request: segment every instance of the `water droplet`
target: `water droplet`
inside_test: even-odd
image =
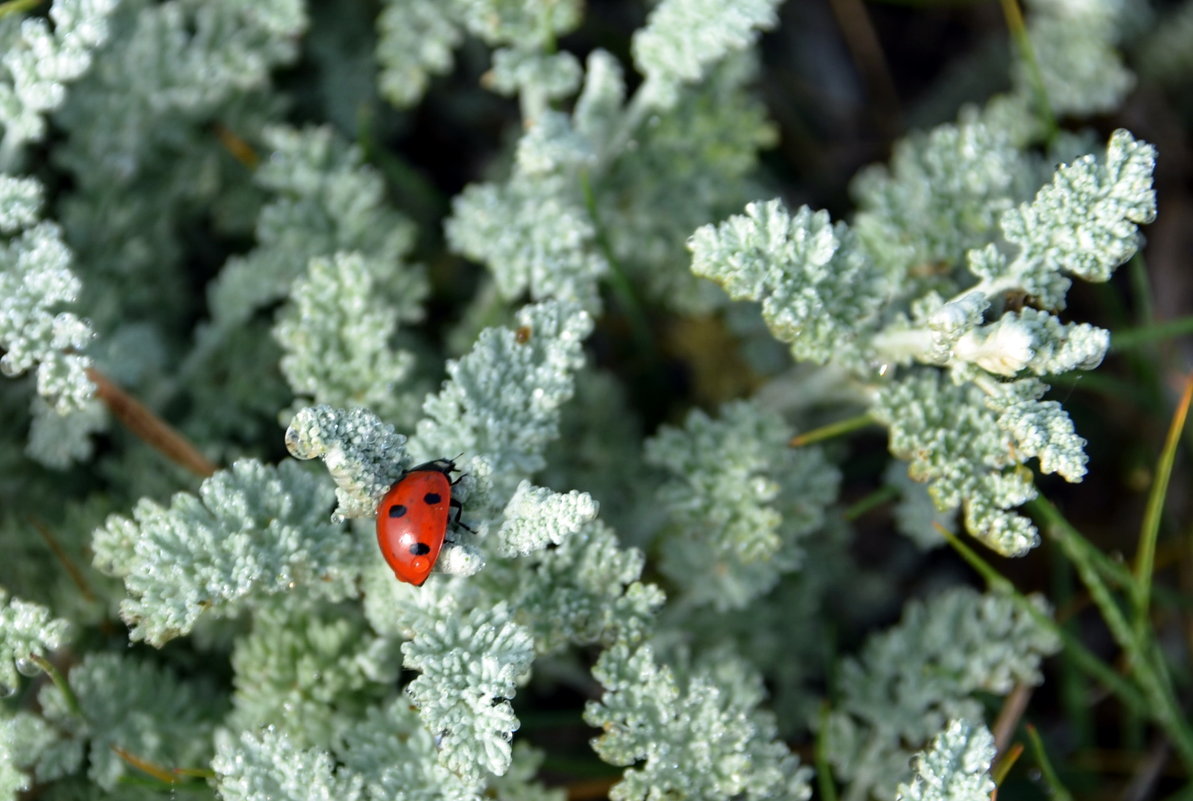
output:
[[[16,693],[17,689],[16,687],[0,683],[0,698],[7,698],[12,696]]]
[[[25,676],[31,677],[38,675],[41,671],[40,666],[31,657],[20,657],[15,660],[15,666],[18,672]]]

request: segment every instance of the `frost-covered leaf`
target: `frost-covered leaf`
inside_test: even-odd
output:
[[[914,133],[896,143],[890,164],[867,167],[854,180],[850,189],[859,207],[852,226],[876,262],[906,282],[903,291],[912,290],[918,281],[928,279],[940,283],[940,269],[924,270],[927,265],[963,265],[967,249],[984,246],[997,231],[999,216],[1015,202],[1026,198],[1033,187],[1029,183],[1034,176],[1026,155],[1015,146],[1007,132],[966,115],[957,124],[943,124],[926,133]]]
[[[1027,32],[1033,54],[1033,64],[1021,59],[1016,60],[1014,79],[1019,93],[1030,94],[1035,91],[1035,73],[1037,69],[1044,95],[1056,116],[1086,116],[1108,113],[1119,107],[1136,82],[1119,53],[1119,40],[1132,21],[1128,19],[1130,4],[1115,2],[1093,2],[1071,3],[1038,0],[1027,4],[1031,10]]]
[[[328,606],[307,610],[283,609],[264,610],[254,615],[252,631],[237,640],[231,659],[234,676],[233,710],[227,722],[236,729],[252,730],[275,725],[290,736],[293,743],[304,746],[328,746],[342,725],[383,699],[398,676],[400,660],[395,643],[378,637],[369,630],[359,610]]]
[[[454,799],[476,799],[480,784],[466,781],[440,764],[435,738],[405,694],[396,694],[389,702],[372,705],[349,726],[345,727],[333,749],[338,760],[349,770],[364,779],[364,796],[373,801],[388,801],[399,798]]]
[[[304,749],[282,732],[271,727],[258,732],[247,731],[237,734],[221,729],[216,735],[216,752],[211,764],[221,798],[225,801],[259,801],[267,798],[276,801],[362,801],[366,797],[363,778],[344,767],[337,768],[331,754],[319,749]]]
[[[47,755],[50,748],[59,738],[55,731],[41,718],[26,712],[18,712],[11,717],[6,710],[0,709],[0,801],[16,801],[19,793],[30,790],[32,785],[31,777],[28,771]],[[50,778],[44,771],[39,778]]]
[[[526,480],[519,484],[505,509],[503,523],[498,532],[498,551],[504,556],[523,556],[551,545],[558,545],[568,536],[596,518],[597,504],[588,494],[574,491],[565,494],[532,485]]]
[[[1140,246],[1139,225],[1150,223],[1156,215],[1155,192],[1151,181],[1157,153],[1152,145],[1136,140],[1129,132],[1120,129],[1113,134],[1101,162],[1090,154],[1059,168],[1050,183],[1040,189],[1032,201],[1005,212],[1000,223],[1006,239],[1021,248],[1014,271],[1020,273],[1021,287],[1030,294],[1039,297],[1046,307],[1059,308],[1064,302],[1047,291],[1051,284],[1045,273],[1065,272],[1088,281],[1107,281],[1115,268],[1129,259]]]
[[[662,540],[660,568],[691,603],[711,605],[719,611],[742,607],[774,586],[781,574],[797,569],[803,561],[800,541],[822,525],[826,507],[835,500],[839,474],[818,448],[791,449],[787,444],[793,433],[778,415],[751,403],[737,402],[723,406],[716,420],[699,411],[690,413],[682,429],[665,427],[646,444],[645,461],[663,471],[657,492],[658,504],[668,512],[672,524]]]
[[[49,610],[38,604],[12,597],[0,586],[0,697],[6,697],[15,692],[19,684],[18,667],[25,673],[35,674],[40,671],[30,659],[32,655],[43,656],[65,645],[71,633],[71,627],[68,621],[54,618]]]
[[[82,407],[95,391],[85,371],[91,360],[77,352],[89,345],[92,335],[90,324],[69,312],[55,311],[56,307],[76,300],[82,284],[71,270],[72,254],[63,242],[61,231],[54,223],[42,222],[0,245],[0,350],[6,351],[0,357],[0,373],[9,376],[19,375],[37,365],[37,391],[61,413]]]
[[[934,370],[919,370],[882,388],[870,412],[889,429],[891,453],[909,461],[908,472],[913,480],[925,482],[939,510],[948,511],[963,505],[967,530],[994,550],[1005,555],[1021,555],[1038,544],[1038,532],[1029,519],[1010,510],[1034,498],[1036,491],[1029,472],[1016,469],[1028,457],[1018,452],[1015,432],[1000,427],[1000,415],[988,405],[988,396],[972,385],[955,386]],[[1025,410],[1021,408],[1007,422],[1022,418]],[[1073,441],[1067,437],[1059,445],[1067,450]],[[1048,444],[1036,442],[1037,451]],[[1058,428],[1052,427],[1051,432],[1065,434]]]
[[[396,432],[392,425],[384,423],[371,411],[359,408],[345,410],[323,405],[300,410],[286,430],[285,440],[288,451],[297,459],[322,459],[336,484],[336,498],[338,505],[332,519],[339,521],[352,518],[373,517],[381,498],[411,463],[405,452],[406,437]]]
[[[511,621],[509,608],[503,603],[489,609],[458,610],[446,595],[436,608],[434,616],[423,620],[414,639],[402,645],[405,668],[422,672],[406,689],[428,729],[438,735],[439,762],[468,781],[479,781],[486,773],[502,775],[510,766],[512,733],[520,726],[510,704],[518,685],[526,680],[534,654],[534,640],[523,627]]]
[[[916,755],[914,767],[914,777],[910,784],[900,784],[895,796],[898,801],[987,801],[995,790],[995,783],[989,774],[996,751],[993,736],[984,725],[962,720],[953,720],[933,741],[930,748]]]
[[[1041,683],[1040,661],[1060,648],[1058,639],[1003,595],[982,595],[965,588],[951,590],[926,602],[910,602],[898,626],[868,639],[859,657],[848,659],[839,668],[838,685],[842,693],[821,735],[837,776],[848,781],[855,796],[892,797],[898,783],[910,778],[908,749],[922,747],[953,718],[981,720],[982,706],[975,693],[1008,694],[1017,683],[1032,685]]]
[[[56,685],[46,684],[38,695],[45,717],[62,731],[69,732],[75,748],[87,748],[88,777],[103,788],[113,791],[121,777],[134,771],[116,751],[115,747],[151,763],[185,767],[203,766],[211,756],[211,735],[215,722],[225,710],[225,703],[215,689],[203,682],[185,681],[167,668],[117,653],[89,654],[69,671],[68,680],[82,713],[82,719],[73,714]]]
[[[0,59],[0,126],[4,131],[0,161],[5,163],[22,143],[43,138],[45,131],[45,114],[61,105],[66,93],[65,84],[78,78],[91,67],[93,54],[109,37],[109,17],[119,4],[119,0],[55,0],[50,10],[48,22],[54,23],[52,29],[45,18],[27,19],[21,24],[19,36],[10,43]]]
[[[779,340],[790,343],[795,357],[823,364],[831,359],[848,365],[864,360],[866,330],[885,299],[880,279],[847,227],[830,223],[827,212],[814,212],[803,206],[792,216],[778,199],[762,203],[748,203],[744,215],[735,215],[719,225],[706,225],[696,230],[688,244],[693,254],[692,271],[720,283],[733,299],[759,300],[768,325]]]
[[[442,0],[386,0],[377,20],[378,30],[376,56],[381,68],[378,78],[380,93],[398,108],[416,104],[425,92],[431,76],[447,72],[452,66],[452,51],[462,39],[458,23],[453,17],[453,3]]]
[[[548,53],[537,49],[526,49],[518,47],[507,47],[493,52],[493,68],[486,76],[488,86],[499,93],[520,96],[522,108],[528,119],[535,120],[550,109],[550,101],[556,101],[571,95],[580,84],[581,72],[579,63],[574,55],[566,51]]]
[[[34,179],[9,175],[0,173],[0,233],[9,234],[30,227],[37,221],[43,200],[43,189],[41,184]]]
[[[26,452],[30,457],[49,468],[64,469],[74,463],[86,461],[93,453],[92,435],[107,428],[108,419],[107,407],[95,397],[91,398],[80,407],[62,414],[39,396],[34,398],[32,405],[32,420]]]
[[[779,21],[775,10],[780,0],[662,0],[650,13],[646,26],[634,34],[631,47],[636,64],[645,77],[652,104],[668,108],[676,102],[681,85],[699,81],[713,65],[730,53],[752,46],[760,30],[772,27]]]
[[[756,708],[764,696],[761,682],[742,661],[729,661],[713,669],[697,668],[680,680],[669,667],[656,663],[649,645],[632,650],[621,643],[603,653],[592,672],[606,689],[600,700],[587,703],[584,716],[587,723],[605,732],[591,742],[595,751],[610,765],[630,766],[609,793],[613,801],[645,801],[658,798],[688,798],[805,799],[811,797],[810,772],[777,737],[772,717]]]
[[[527,563],[534,580],[527,580],[523,571],[511,575],[503,592],[515,612],[515,619],[530,630],[534,637],[536,650],[541,654],[558,652],[570,645],[604,644],[608,646],[616,642],[638,642],[652,630],[656,611],[663,605],[664,595],[657,586],[640,581],[645,559],[639,550],[621,545],[613,531],[599,520],[593,520],[567,535],[557,547],[536,550],[518,561]]]
[[[357,252],[366,266],[378,268],[373,275],[378,302],[386,301],[397,322],[420,320],[422,301],[428,289],[421,269],[401,265],[414,237],[411,224],[388,205],[381,176],[365,163],[361,150],[342,141],[330,128],[292,129],[275,126],[264,132],[271,154],[254,176],[256,183],[272,194],[272,201],[262,209],[257,224],[257,248],[244,256],[230,259],[208,291],[216,330],[238,326],[256,309],[285,297],[291,285],[313,257],[329,258],[340,252]]]
[[[283,309],[272,332],[284,351],[280,366],[294,392],[315,403],[341,407],[364,406],[389,419],[414,406],[414,399],[400,390],[413,365],[413,354],[393,347],[393,336],[399,321],[391,305],[376,291],[382,275],[396,272],[396,265],[369,264],[360,253],[338,253],[329,258],[316,257],[311,260],[306,274],[293,284],[289,303]]]
[[[354,582],[359,563],[356,543],[326,519],[332,500],[329,486],[291,461],[275,467],[244,459],[203,482],[197,495],[178,493],[168,508],[144,498],[134,507],[132,519],[115,514],[94,535],[95,564],[105,572],[123,578],[130,597],[121,603],[121,615],[131,627],[131,636],[159,646],[176,636],[188,633],[204,612],[230,617],[267,597],[303,588],[304,597],[339,599],[355,594]]]
[[[489,266],[501,294],[512,301],[528,291],[534,300],[558,299],[596,310],[600,301],[595,285],[609,267],[594,245],[596,233],[576,191],[575,181],[569,176],[558,174],[517,176],[506,184],[473,184],[453,200],[453,212],[446,224],[446,235],[453,250]]]
[[[484,458],[491,468],[494,498],[509,498],[519,481],[544,467],[543,450],[557,436],[560,407],[573,395],[574,373],[584,364],[583,342],[594,325],[590,315],[570,304],[544,303],[523,308],[516,316],[517,329],[490,328],[483,331],[471,353],[447,364],[447,380],[439,394],[428,397],[423,407],[427,417],[419,423],[410,447],[422,458],[431,459],[457,453]]]

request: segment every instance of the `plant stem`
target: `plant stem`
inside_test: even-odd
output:
[[[836,437],[871,425],[876,422],[872,415],[865,413],[860,415],[823,426],[795,436],[789,442],[790,447],[801,447]]]
[[[846,521],[853,521],[875,508],[898,499],[900,494],[898,489],[889,485],[884,485],[863,497],[844,510],[843,516]]]
[[[86,719],[77,698],[66,679],[51,662],[40,655],[32,653],[28,656],[42,671],[46,673],[61,693],[69,712],[77,717]]]
[[[1152,582],[1154,571],[1156,546],[1166,497],[1177,449],[1193,395],[1193,373],[1186,380],[1183,392],[1172,419],[1165,443],[1158,462],[1152,488],[1149,494],[1142,523],[1134,572],[1136,581],[1133,587],[1132,599],[1136,638],[1142,641],[1147,626]]]
[[[1153,323],[1130,329],[1112,331],[1110,349],[1116,353],[1148,345],[1154,342],[1185,335],[1193,334],[1193,315],[1170,320]]]
[[[830,710],[827,701],[821,704],[814,748],[817,781],[820,792],[819,797],[825,801],[837,801],[838,795],[832,777],[831,768],[829,764],[825,736]]]
[[[1004,16],[1007,22],[1009,31],[1026,66],[1033,95],[1041,121],[1045,128],[1047,141],[1052,141],[1058,131],[1058,125],[1053,114],[1041,73],[1019,4],[1016,0],[1001,0]]]
[[[1060,781],[1048,757],[1042,741],[1035,726],[1028,723],[1026,729],[1033,753],[1051,797],[1056,801],[1071,801],[1072,797]]]
[[[9,0],[9,2],[0,3],[0,18],[15,13],[21,13],[31,9],[40,4],[41,0]]]
[[[96,395],[129,430],[171,460],[198,475],[206,478],[214,474],[218,467],[203,456],[193,444],[134,397],[128,394],[95,368],[87,368],[87,375],[96,386]]]

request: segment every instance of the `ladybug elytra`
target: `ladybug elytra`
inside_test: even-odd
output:
[[[452,459],[438,459],[414,467],[402,474],[382,499],[377,511],[376,526],[378,541],[382,554],[400,581],[420,586],[425,582],[439,555],[448,528],[451,509],[455,509],[458,524],[461,507],[459,500],[452,497],[453,482],[449,474],[456,469]]]

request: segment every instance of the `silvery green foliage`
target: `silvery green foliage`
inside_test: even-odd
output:
[[[696,667],[680,678],[667,666],[656,663],[649,645],[633,649],[620,643],[602,654],[592,672],[606,689],[600,700],[587,703],[584,716],[587,723],[604,731],[591,744],[604,761],[628,768],[608,796],[614,801],[633,801],[664,798],[808,799],[811,795],[810,772],[777,736],[771,715],[757,709],[764,696],[761,680],[741,661],[729,658],[711,667]]]
[[[1030,394],[1018,403],[1012,401],[1001,415],[988,395],[973,385],[955,385],[936,371],[920,369],[886,386],[877,394],[871,413],[889,428],[891,453],[909,461],[908,472],[913,480],[925,482],[938,509],[948,512],[962,507],[966,528],[991,548],[1004,555],[1021,555],[1038,544],[1038,533],[1031,520],[1011,510],[1037,496],[1031,475],[1020,467],[1023,461],[1039,454],[1042,466],[1064,465],[1067,473],[1079,479],[1084,471],[1084,441],[1074,434],[1071,421],[1056,401],[1039,403]],[[1038,382],[1016,382],[1016,388],[1030,384],[1042,388]]]
[[[780,0],[662,0],[650,13],[646,26],[635,33],[631,44],[636,65],[646,78],[642,96],[650,98],[649,104],[665,108],[673,106],[679,98],[681,85],[698,82],[708,71],[710,66],[732,52],[746,49],[754,43],[759,30],[773,27],[777,22],[776,8]]]
[[[1058,168],[1050,183],[1041,188],[1030,204],[1023,204],[1003,214],[1000,224],[1006,240],[1020,248],[1014,261],[1003,269],[1010,275],[996,276],[997,261],[983,261],[982,270],[974,272],[985,282],[1003,282],[1039,298],[1045,308],[1063,308],[1063,286],[1059,295],[1053,274],[1064,272],[1087,281],[1107,281],[1115,268],[1127,261],[1139,248],[1141,237],[1136,226],[1154,221],[1156,208],[1152,177],[1157,153],[1152,145],[1135,139],[1129,132],[1119,129],[1112,134],[1103,160],[1089,154]]]
[[[258,308],[286,297],[291,285],[313,257],[329,258],[340,252],[357,252],[374,275],[378,302],[386,301],[398,323],[421,319],[421,305],[427,289],[421,270],[400,266],[414,239],[411,223],[387,205],[383,178],[366,164],[358,147],[348,145],[329,128],[292,129],[278,126],[263,132],[270,154],[254,175],[254,181],[271,195],[271,201],[261,210],[256,227],[257,247],[246,256],[230,258],[209,291],[215,328],[238,327]]]
[[[576,533],[581,527],[595,519],[598,506],[589,494],[576,491],[557,493],[545,488],[532,486],[527,480],[518,485],[505,509],[503,523],[497,534],[497,549],[504,557],[523,556],[551,545],[558,545],[566,538]]]
[[[215,755],[211,762],[220,796],[223,801],[259,801],[267,798],[276,801],[364,801],[364,778],[343,767],[337,768],[331,754],[320,749],[304,748],[283,732],[272,726],[258,732],[250,731],[234,733],[222,728],[215,734]]]
[[[69,174],[75,189],[62,196],[56,213],[81,259],[88,267],[89,314],[105,334],[131,321],[152,320],[164,332],[175,333],[179,313],[193,314],[193,290],[177,277],[192,246],[179,234],[200,215],[214,213],[223,227],[240,232],[259,201],[247,195],[248,171],[230,155],[216,134],[223,128],[249,138],[282,109],[278,100],[265,93],[272,70],[294,58],[307,19],[303,0],[262,0],[247,5],[239,0],[151,2],[147,0],[123,0],[111,19],[110,41],[96,53],[94,66],[76,85],[53,120],[65,132],[65,140],[54,152],[54,161]]]
[[[1139,13],[1138,6],[1119,0],[1089,0],[1075,3],[1062,0],[1032,0],[1027,3],[1029,14],[1028,35],[1043,84],[1043,90],[1054,114],[1058,116],[1106,113],[1118,108],[1134,85],[1134,77],[1123,63],[1118,51],[1119,40],[1129,25],[1131,15]],[[1015,88],[1021,94],[1030,94],[1032,79],[1029,66],[1021,59],[1016,61]]]
[[[358,607],[320,605],[310,609],[297,609],[292,605],[262,609],[253,616],[252,630],[237,639],[231,659],[234,676],[233,710],[226,723],[235,729],[254,730],[273,724],[287,733],[297,745],[327,747],[341,728],[385,697],[396,680],[401,662],[395,643],[371,633]]]
[[[822,526],[826,509],[836,498],[839,473],[816,447],[793,449],[787,444],[793,434],[779,415],[747,402],[733,402],[722,407],[716,420],[698,410],[690,412],[682,428],[663,427],[645,446],[645,462],[661,470],[657,482],[657,500],[670,517],[659,567],[687,601],[722,611],[742,608],[774,586],[782,574],[799,568],[803,560],[802,540]]]
[[[541,548],[524,556],[503,572],[501,564],[494,564],[487,575],[496,574],[497,597],[506,598],[518,614],[518,620],[532,632],[537,652],[545,654],[561,651],[568,646],[598,643],[608,646],[616,642],[639,642],[652,630],[656,611],[662,606],[665,597],[658,586],[640,581],[645,559],[639,549],[622,547],[614,531],[597,519],[566,535],[557,547]],[[525,580],[528,569],[535,580]]]
[[[49,609],[38,604],[11,597],[5,589],[0,586],[0,697],[11,695],[19,687],[18,667],[25,673],[37,674],[39,670],[29,657],[33,655],[42,656],[65,645],[71,633],[71,626],[68,621],[54,618]]]
[[[326,406],[317,406],[299,410],[284,435],[287,448],[296,459],[322,459],[336,486],[337,507],[332,518],[339,523],[345,519],[372,517],[382,497],[411,463],[405,452],[406,437],[398,433],[369,410],[360,408],[344,410]]]
[[[0,233],[7,235],[31,227],[37,222],[43,202],[43,189],[40,183],[33,179],[0,173]]]
[[[582,164],[593,156],[577,148],[557,147],[541,131],[560,122],[562,116],[551,112],[531,124],[519,149],[520,159],[514,174],[505,184],[472,184],[453,200],[453,212],[446,224],[447,239],[455,251],[489,266],[502,297],[513,300],[528,291],[534,300],[559,299],[595,311],[600,304],[596,283],[608,270],[608,264],[595,247],[596,229],[585,210],[570,172],[548,172]],[[524,168],[530,164],[537,172]]]
[[[42,718],[25,712],[18,712],[10,717],[6,710],[0,710],[0,801],[16,801],[19,793],[31,789],[30,777],[25,771],[36,764],[40,756],[58,739],[56,734]]]
[[[118,747],[135,756],[156,764],[186,766],[203,765],[211,756],[211,734],[216,720],[224,711],[224,701],[211,686],[181,680],[171,671],[158,665],[116,653],[89,654],[69,671],[68,681],[82,711],[82,720],[71,712],[57,686],[45,684],[38,696],[45,718],[62,732],[69,732],[70,737],[62,747],[75,753],[73,773],[86,750],[89,778],[106,790],[113,791],[121,777],[132,770],[112,748]],[[40,763],[37,777],[46,778]]]
[[[47,467],[62,469],[74,463],[89,460],[93,452],[92,435],[107,428],[108,420],[107,407],[96,398],[89,399],[77,409],[61,414],[40,396],[34,398],[31,409],[32,415],[26,454]]]
[[[159,647],[170,639],[188,633],[203,613],[231,617],[273,596],[301,589],[304,597],[336,600],[355,595],[354,583],[359,565],[358,545],[326,517],[333,496],[324,482],[292,461],[275,467],[251,460],[241,460],[204,481],[197,494],[177,493],[167,508],[145,497],[135,505],[131,518],[114,514],[93,536],[95,564],[106,573],[123,578],[130,597],[121,602],[121,616],[130,625],[132,638],[145,640]]]
[[[1015,146],[1009,131],[986,124],[966,112],[958,123],[945,123],[927,132],[914,132],[896,142],[889,166],[882,164],[868,166],[855,177],[850,188],[859,208],[851,226],[884,271],[902,277],[902,292],[917,292],[941,282],[941,271],[933,269],[933,265],[960,263],[969,249],[985,245],[996,232],[1000,215],[1016,202],[1030,197],[1035,171],[1028,156]],[[906,270],[909,264],[920,268],[919,272]]]
[[[512,621],[509,607],[504,603],[488,608],[476,608],[466,612],[455,607],[449,594],[439,600],[435,614],[421,622],[416,638],[403,644],[404,668],[422,671],[406,688],[426,727],[438,737],[438,758],[441,764],[469,783],[480,783],[486,774],[503,775],[510,765],[512,735],[519,725],[510,703],[518,686],[527,680],[534,655],[534,641],[526,629]]]
[[[891,461],[884,474],[884,482],[899,493],[899,499],[893,510],[894,521],[898,530],[924,551],[945,545],[946,541],[936,527],[940,526],[952,532],[956,524],[956,509],[942,512],[935,503],[927,487],[911,478],[905,465],[898,461]]]
[[[901,623],[886,632],[869,637],[859,657],[844,660],[837,677],[841,694],[822,732],[826,752],[839,778],[849,783],[848,799],[892,797],[898,783],[910,778],[907,749],[924,745],[953,718],[982,719],[982,706],[975,693],[1008,694],[1017,682],[1032,685],[1041,683],[1040,661],[1060,649],[1058,640],[1006,597],[961,588],[948,591],[926,603],[915,601],[906,606]]]
[[[613,254],[639,287],[656,303],[687,314],[705,314],[724,305],[724,292],[675,266],[683,262],[684,244],[695,228],[740,206],[750,195],[759,151],[777,143],[777,133],[764,107],[749,89],[758,77],[758,66],[751,52],[736,53],[718,63],[699,83],[684,87],[678,103],[664,111],[652,109],[647,121],[634,127],[645,87],[640,87],[627,105],[622,105],[625,88],[619,65],[606,53],[597,50],[589,56],[587,81],[575,109],[575,129],[589,140],[599,156],[601,169],[593,178],[595,201]]]
[[[689,246],[692,251],[692,272],[720,283],[734,300],[747,299],[761,301],[763,315],[775,337],[790,344],[795,358],[823,364],[833,360],[852,366],[866,363],[867,339],[877,325],[876,315],[885,301],[885,283],[851,230],[842,223],[832,224],[826,211],[814,212],[805,205],[791,215],[779,199],[746,205],[745,215],[735,215],[719,225],[703,225],[692,235]]]
[[[109,36],[108,17],[119,4],[119,0],[56,0],[49,9],[48,21],[42,18],[19,20],[15,17],[0,22],[0,110],[0,124],[5,132],[0,146],[0,163],[8,165],[17,149],[24,143],[43,139],[45,132],[45,115],[61,105],[66,95],[66,83],[75,80],[90,67],[94,50],[103,44]]]
[[[343,767],[340,772],[350,771],[365,779],[365,797],[373,801],[389,801],[396,798],[459,800],[477,798],[477,786],[462,779],[439,763],[435,737],[425,726],[417,711],[404,694],[398,694],[386,703],[373,705],[350,726],[345,727],[333,749],[336,757]]]
[[[481,458],[489,464],[493,498],[499,503],[510,496],[521,479],[545,467],[544,449],[557,436],[561,408],[574,392],[574,375],[584,364],[583,342],[593,328],[593,318],[572,304],[548,302],[520,308],[515,319],[516,329],[490,328],[481,333],[472,351],[460,359],[447,361],[447,379],[439,393],[428,397],[423,406],[426,417],[418,423],[411,447],[422,458],[429,459],[462,453],[469,458]]]
[[[791,343],[796,358],[844,367],[875,388],[872,414],[891,429],[891,452],[907,458],[915,454],[911,477],[928,483],[940,510],[964,506],[967,529],[1001,554],[1019,555],[1034,546],[1039,536],[1030,521],[1010,510],[1035,496],[1031,477],[1018,467],[1038,457],[1041,471],[1078,482],[1085,472],[1084,443],[1059,403],[1039,400],[1049,387],[1038,378],[1098,366],[1110,343],[1107,331],[1083,323],[1062,323],[1050,310],[1063,309],[1071,276],[1102,282],[1139,247],[1138,226],[1155,217],[1155,199],[1151,184],[1155,150],[1123,130],[1113,133],[1103,160],[1087,155],[1059,168],[1031,201],[1013,205],[1019,188],[1000,174],[1017,160],[1000,144],[989,159],[972,157],[975,146],[1000,140],[972,119],[955,128],[947,126],[901,152],[891,173],[873,170],[860,183],[859,235],[804,207],[791,216],[778,201],[747,206],[746,215],[698,229],[692,238],[693,271],[719,281],[734,298],[761,300],[763,315],[776,338]],[[933,225],[962,227],[950,237],[925,224],[906,231],[896,209],[904,203],[921,215],[939,211]],[[909,368],[884,381],[892,367],[918,364],[943,367],[948,373]],[[951,166],[974,180],[938,180]],[[1029,296],[1038,307],[1015,308],[1008,298]],[[925,274],[922,259],[944,260]],[[940,204],[933,198],[940,185],[947,199]]]
[[[599,310],[598,284],[615,268],[634,278],[651,297],[672,308],[706,312],[720,304],[724,297],[708,285],[693,281],[689,272],[675,269],[683,242],[694,226],[740,202],[743,180],[754,166],[758,149],[772,142],[775,135],[762,106],[744,90],[755,75],[753,60],[741,54],[719,60],[698,85],[669,87],[683,101],[653,108],[648,85],[643,85],[628,104],[620,66],[610,54],[597,50],[588,57],[583,88],[571,115],[532,106],[543,101],[524,86],[521,96],[526,122],[511,177],[503,183],[473,184],[455,199],[446,232],[453,249],[488,266],[503,297],[514,299],[529,290],[533,299],[556,298],[575,301],[591,310]],[[553,85],[533,88],[539,94],[563,90]]]
[[[85,405],[95,390],[85,372],[91,361],[78,352],[89,344],[93,334],[90,325],[71,312],[57,311],[57,307],[75,301],[82,284],[72,270],[73,255],[63,242],[60,228],[52,222],[35,222],[43,194],[40,185],[32,180],[4,176],[0,189],[0,233],[10,235],[0,242],[0,351],[0,374],[17,376],[36,366],[38,394],[51,403],[58,414],[66,414]]]
[[[511,45],[522,52],[514,57],[526,64],[528,59],[543,58],[542,66],[560,61],[545,51],[553,45],[555,37],[568,33],[580,23],[582,5],[575,0],[548,3],[499,0],[386,0],[378,20],[377,59],[381,66],[379,80],[380,92],[399,108],[413,105],[421,98],[432,75],[445,73],[452,67],[452,51],[460,42],[465,30],[491,46]],[[560,76],[550,74],[540,66],[529,83],[561,80]],[[510,57],[511,50],[497,50],[494,61]]]
[[[282,348],[281,370],[301,401],[341,407],[367,407],[386,419],[408,413],[412,398],[401,392],[401,384],[413,367],[414,354],[393,347],[393,336],[399,322],[389,302],[377,293],[378,286],[387,283],[380,277],[397,272],[397,264],[370,264],[360,253],[352,252],[311,258],[305,275],[294,282],[289,299],[272,331]]]
[[[508,95],[520,95],[523,112],[527,119],[536,119],[550,112],[550,102],[572,95],[580,84],[582,70],[576,57],[567,51],[548,53],[540,50],[514,46],[496,50],[493,55],[493,67],[487,75],[487,86],[497,92]]]
[[[443,0],[386,0],[378,17],[378,37],[376,56],[381,68],[378,77],[378,87],[381,94],[397,107],[412,106],[421,99],[432,75],[446,73],[452,67],[452,52],[462,39],[462,32],[454,17],[454,4]]]
[[[916,755],[913,769],[915,774],[910,784],[901,784],[896,793],[896,801],[987,801],[995,789],[995,784],[989,774],[996,751],[993,736],[984,725],[964,720],[951,720],[946,729],[936,736],[929,749]]]

